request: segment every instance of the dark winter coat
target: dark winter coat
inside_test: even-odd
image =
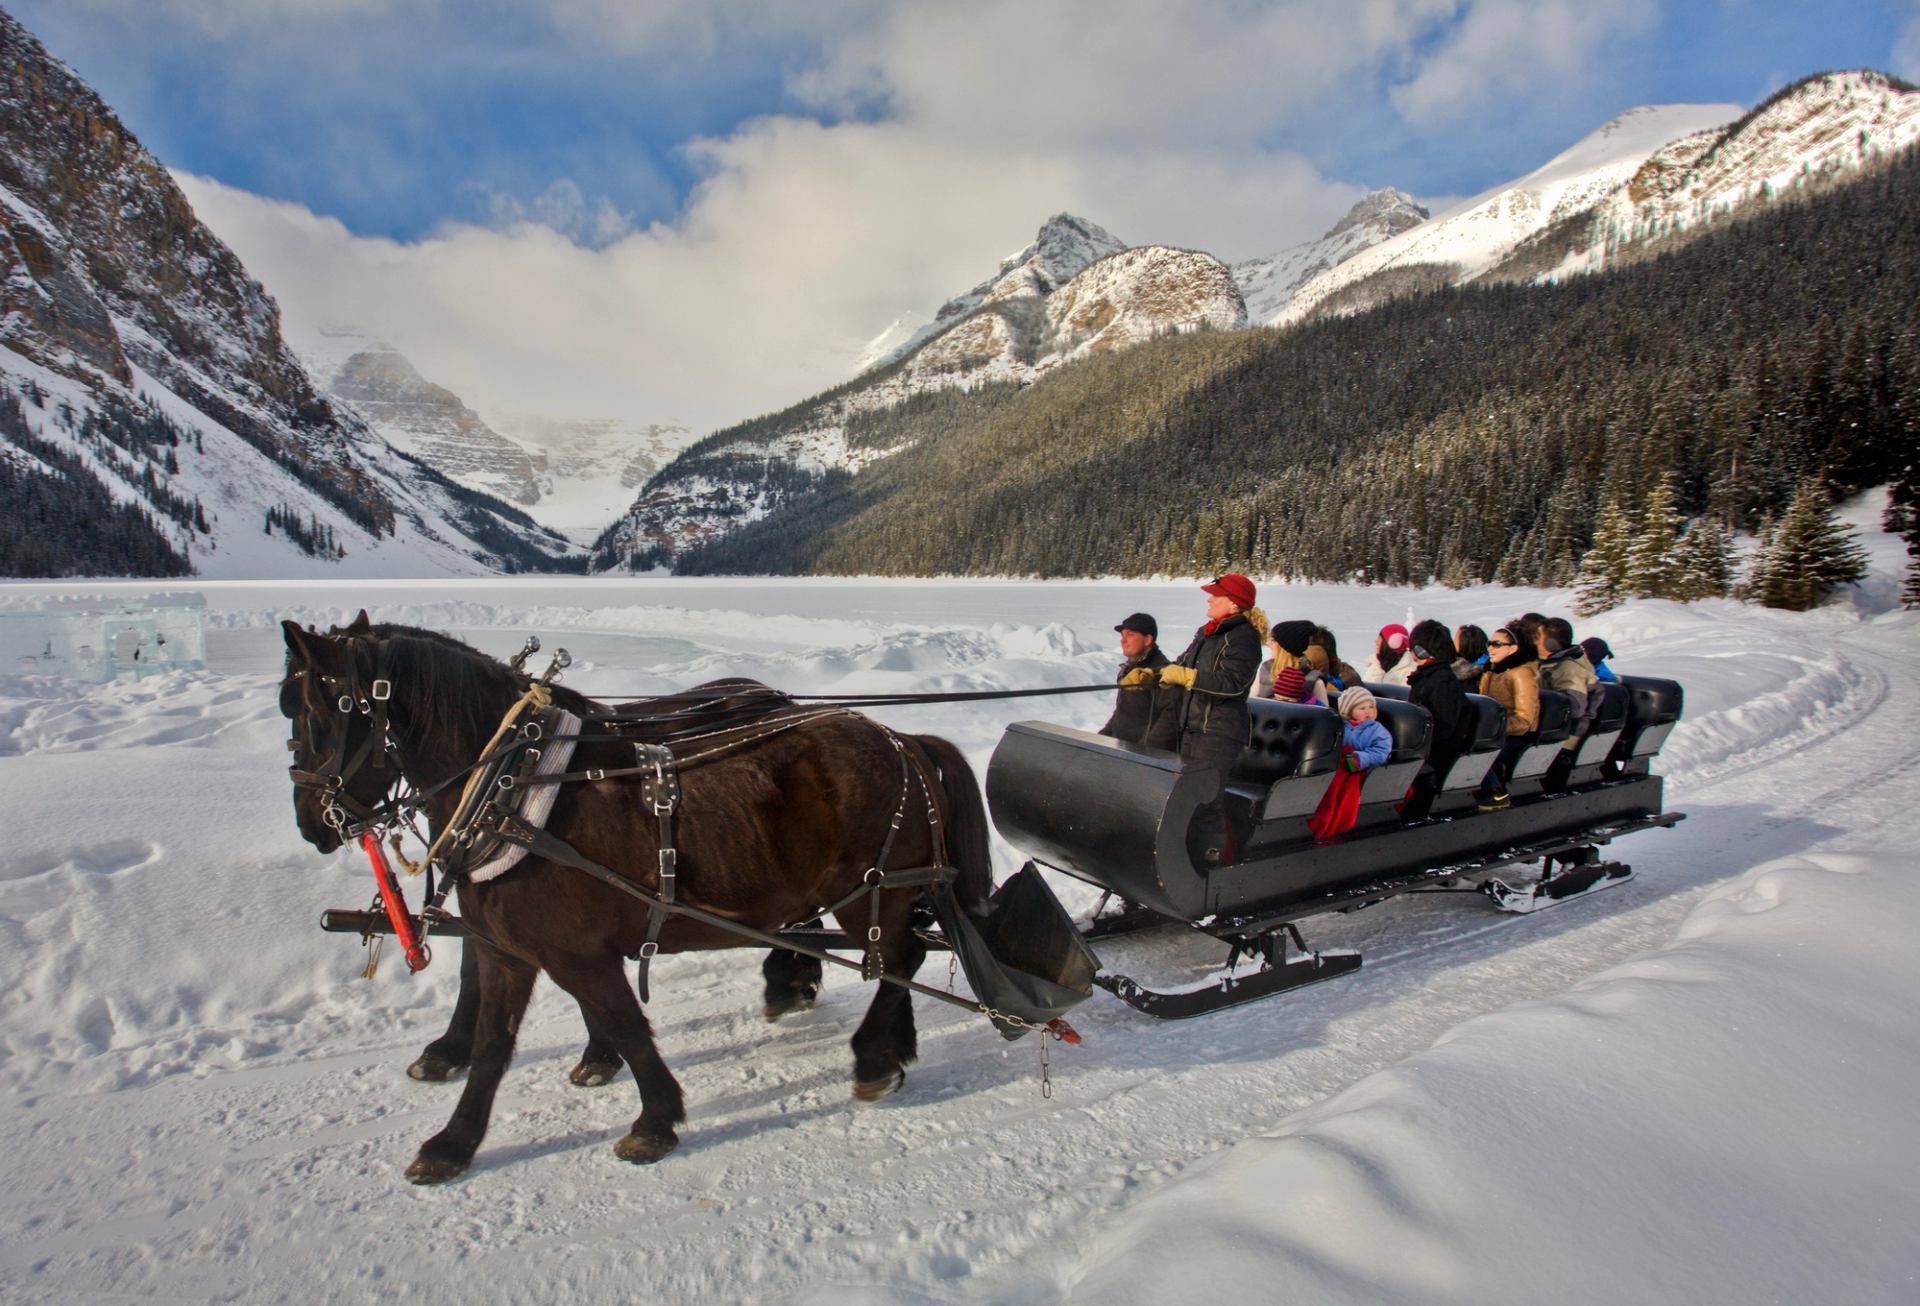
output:
[[[1268,622],[1258,607],[1224,619],[1210,635],[1203,626],[1176,662],[1196,671],[1191,689],[1170,688],[1160,692],[1146,742],[1150,746],[1177,751],[1184,756],[1209,760],[1228,770],[1251,738],[1251,717],[1246,702],[1259,668]]]
[[[1146,736],[1160,691],[1154,685],[1138,689],[1121,688],[1117,693],[1115,705],[1111,716],[1097,733],[1124,741],[1138,743]],[[1156,671],[1169,665],[1169,660],[1155,643],[1139,660],[1124,662],[1116,675],[1117,681],[1139,667]]]
[[[1589,732],[1602,698],[1597,689],[1597,677],[1582,648],[1574,645],[1550,655],[1540,662],[1539,683],[1541,688],[1557,690],[1567,695],[1573,702],[1572,728],[1564,747],[1575,750]]]
[[[1443,777],[1456,761],[1471,749],[1476,735],[1476,718],[1465,689],[1452,666],[1434,660],[1418,664],[1408,681],[1409,701],[1427,710],[1434,722],[1428,761],[1436,775]]]
[[[1501,663],[1491,663],[1481,677],[1479,692],[1500,702],[1507,712],[1506,732],[1509,737],[1533,734],[1539,728],[1540,710],[1538,666],[1533,651],[1522,645]]]

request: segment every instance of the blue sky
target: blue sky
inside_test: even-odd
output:
[[[681,147],[696,137],[723,137],[756,116],[787,113],[836,123],[848,113],[796,95],[791,85],[884,5],[822,5],[818,22],[769,22],[719,12],[710,26],[642,17],[627,34],[594,29],[614,8],[498,2],[390,4],[372,0],[8,0],[14,13],[93,84],[168,165],[338,218],[355,233],[417,239],[449,221],[494,222],[543,213],[585,241],[605,241],[618,222],[672,221],[701,173]],[[1430,124],[1400,112],[1390,94],[1405,65],[1385,57],[1273,125],[1259,144],[1305,156],[1329,179],[1370,187],[1391,184],[1421,195],[1467,194],[1524,172],[1616,112],[1642,103],[1754,101],[1792,78],[1827,67],[1890,67],[1915,6],[1890,0],[1821,5],[1800,0],[1670,0],[1632,21],[1582,54],[1589,71],[1551,89],[1519,78],[1510,94],[1488,93],[1475,111]],[[1473,7],[1451,4],[1452,18],[1419,25],[1416,50],[1437,51],[1458,33]],[[885,116],[885,101],[852,110]]]
[[[1429,202],[1467,195],[1527,173],[1626,108],[1661,102],[1752,104],[1788,81],[1823,69],[1877,67],[1920,81],[1919,0],[964,0],[0,0],[100,92],[180,179],[197,211],[280,300],[291,333],[345,325],[398,344],[424,371],[480,408],[712,425],[783,405],[843,378],[865,343],[899,320],[912,327],[1026,243],[1049,214],[1073,211],[1129,242],[1186,245],[1233,260],[1273,253],[1323,232],[1369,189],[1392,184]]]

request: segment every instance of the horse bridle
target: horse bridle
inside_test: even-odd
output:
[[[414,803],[391,792],[401,777],[387,715],[393,683],[386,673],[387,648],[383,641],[374,640],[375,658],[374,676],[365,693],[361,693],[358,659],[349,652],[347,678],[323,675],[311,665],[292,674],[310,677],[337,694],[334,705],[343,720],[338,736],[313,771],[290,765],[288,769],[295,788],[319,791],[323,821],[347,841],[368,830],[383,831],[405,816]],[[392,772],[382,790],[385,799],[371,808],[355,797],[347,788],[362,767],[370,763],[376,772]],[[351,718],[356,714],[370,717],[370,727],[350,757],[347,753]],[[287,741],[289,752],[299,753],[301,717],[294,720],[294,736]],[[304,710],[309,735],[317,733],[313,724],[318,714]],[[319,740],[309,738],[309,749],[318,750]]]

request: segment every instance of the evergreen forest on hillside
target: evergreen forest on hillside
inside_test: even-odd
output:
[[[1920,300],[1920,155],[1910,153],[1848,185],[1766,204],[1652,260],[1551,285],[1499,284],[1418,290],[1350,318],[1321,318],[1297,329],[1174,336],[1066,368],[1026,388],[998,385],[928,396],[860,418],[849,439],[876,447],[910,446],[857,475],[825,477],[769,516],[680,557],[680,572],[1079,575],[1206,574],[1228,570],[1326,580],[1569,583],[1609,502],[1636,518],[1655,489],[1670,484],[1675,512],[1747,531],[1763,531],[1810,478],[1837,496],[1892,480],[1897,504],[1920,496],[1920,346],[1912,306]]]
[[[32,434],[20,395],[0,391],[0,499],[8,508],[0,517],[0,575],[21,577],[104,576],[179,576],[192,572],[187,559],[175,548],[153,514],[135,503],[119,502],[79,456]],[[122,459],[129,469],[137,462],[140,472],[128,478],[158,510],[190,529],[208,529],[199,501],[179,499],[151,469],[172,463],[176,471],[179,433],[168,424],[139,422],[131,414],[107,413],[89,416],[82,439],[101,457]]]

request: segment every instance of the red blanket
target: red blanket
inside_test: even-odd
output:
[[[1330,840],[1351,829],[1357,819],[1362,787],[1367,773],[1349,770],[1345,760],[1356,756],[1355,750],[1343,746],[1341,766],[1309,822],[1309,829],[1316,841]]]

